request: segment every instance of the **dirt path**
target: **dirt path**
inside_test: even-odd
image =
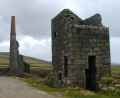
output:
[[[56,98],[54,97],[53,96],[46,93],[47,92],[40,91],[34,88],[30,87],[25,83],[24,82],[19,80],[20,79],[15,79],[8,77],[0,77],[0,98]]]

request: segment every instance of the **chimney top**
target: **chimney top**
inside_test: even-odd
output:
[[[16,33],[16,27],[15,16],[11,16],[11,33]]]

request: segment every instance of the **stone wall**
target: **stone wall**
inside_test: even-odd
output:
[[[54,73],[56,80],[61,81],[65,85],[78,85],[85,88],[86,86],[86,77],[85,70],[88,69],[88,56],[94,55],[95,57],[96,55],[96,82],[97,80],[99,81],[101,77],[108,75],[110,75],[111,71],[110,64],[110,52],[109,33],[109,29],[106,27],[102,25],[102,19],[100,15],[98,14],[95,15],[85,20],[83,20],[77,16],[72,12],[69,10],[66,9],[64,10],[54,18],[53,17],[51,26],[52,32],[52,61],[54,68]],[[65,75],[66,71],[66,64],[67,66],[67,76]],[[65,58],[67,58],[67,65],[66,63]]]

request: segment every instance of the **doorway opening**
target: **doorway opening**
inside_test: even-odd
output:
[[[59,73],[58,76],[58,80],[62,80],[62,73]]]
[[[68,75],[68,57],[66,56],[64,56],[64,76],[67,77]]]
[[[96,89],[96,56],[88,56],[88,69],[85,70],[86,78],[86,89],[93,90],[95,91]]]

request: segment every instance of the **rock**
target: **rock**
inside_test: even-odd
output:
[[[116,84],[114,85],[116,88],[120,88],[120,84]]]

